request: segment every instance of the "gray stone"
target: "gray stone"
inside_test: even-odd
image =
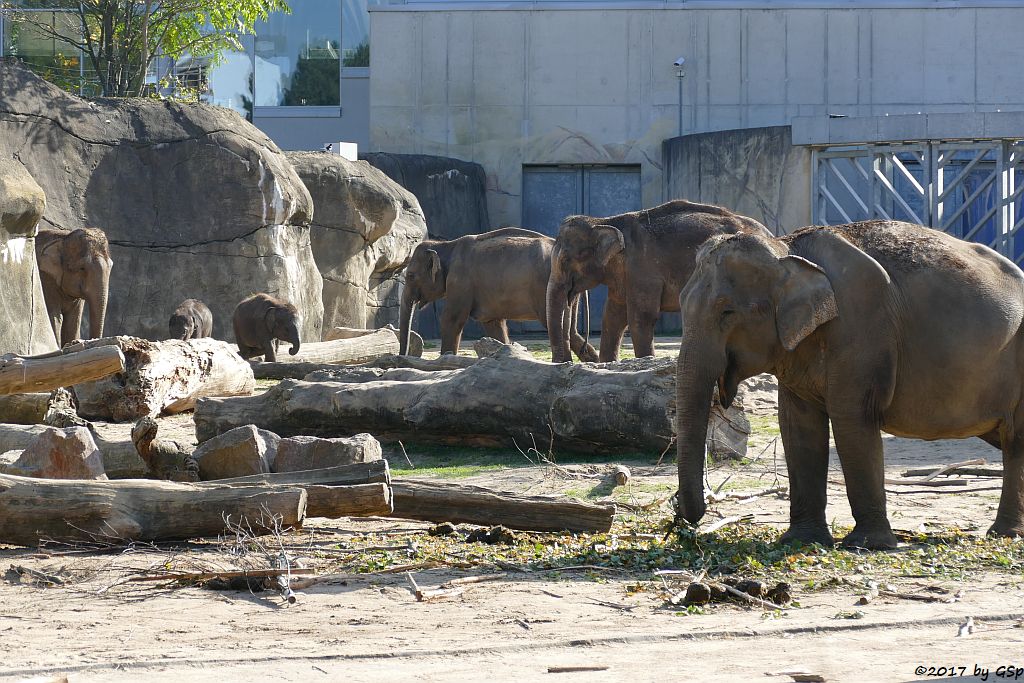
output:
[[[44,192],[20,162],[10,154],[0,153],[0,302],[0,353],[38,354],[55,349],[56,343],[48,321],[36,264],[34,241],[38,223],[44,212],[46,205]]]
[[[0,63],[0,159],[18,158],[48,197],[43,222],[60,228],[99,227],[108,235],[113,262],[105,334],[165,338],[168,317],[183,298],[202,299],[213,311],[215,337],[231,340],[231,313],[238,302],[255,291],[264,291],[294,303],[303,313],[303,339],[319,340],[322,322],[322,282],[313,258],[307,225],[313,210],[309,194],[282,152],[267,136],[228,108],[142,99],[83,101],[38,78],[16,62]]]
[[[7,457],[0,459],[0,470],[5,474],[41,478],[106,480],[102,455],[88,429],[79,426],[67,429],[47,428],[30,442],[16,459],[11,463]]]
[[[319,438],[307,436],[298,436],[281,439],[278,448],[276,461],[274,467],[274,472],[290,472],[324,468],[379,460],[383,457],[380,444],[371,434],[363,433],[347,438]]]
[[[198,464],[200,479],[210,480],[264,473],[272,471],[271,467],[277,454],[279,437],[271,432],[257,428],[251,424],[235,428],[202,443],[192,454],[192,459]]]
[[[287,156],[310,193],[315,209],[310,230],[312,251],[323,280],[324,330],[336,327],[376,327],[398,322],[402,277],[399,271],[406,265],[415,246],[426,237],[426,224],[416,197],[364,161],[351,162],[336,154],[318,152],[288,152]]]

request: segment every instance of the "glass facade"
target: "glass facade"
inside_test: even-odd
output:
[[[302,2],[292,0],[292,14],[276,14],[257,25],[254,49],[255,106],[340,106],[341,23],[341,0],[315,0]]]
[[[82,34],[78,15],[63,11],[34,11],[26,9],[6,12],[0,21],[2,32],[0,36],[0,54],[19,59],[50,81],[69,91],[89,96],[98,95],[100,91],[94,70],[77,47],[58,37],[63,36],[74,38]]]
[[[369,67],[369,19],[368,6],[382,4],[381,0],[343,0],[342,9],[342,67]]]

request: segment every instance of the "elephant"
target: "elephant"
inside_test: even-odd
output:
[[[186,341],[190,339],[208,337],[212,336],[213,322],[212,312],[202,301],[190,298],[183,301],[175,310],[171,316],[168,324],[170,338]]]
[[[89,333],[91,338],[102,338],[108,300],[110,272],[113,264],[106,235],[99,228],[81,228],[70,231],[45,228],[40,229],[35,239],[35,249],[44,299],[56,340],[60,346],[79,338],[84,306],[88,303]]]
[[[636,357],[654,356],[654,328],[661,311],[678,311],[678,294],[690,276],[698,247],[711,237],[722,234],[747,233],[770,237],[771,233],[759,222],[717,206],[674,200],[648,210],[627,213],[605,218],[569,216],[560,226],[554,249],[547,291],[547,325],[554,363],[571,360],[563,321],[566,317],[566,309],[578,295],[601,284],[608,285],[608,297],[603,316],[599,358],[601,362],[617,361],[625,329],[629,325]]]
[[[457,353],[466,321],[472,318],[482,323],[487,334],[506,344],[510,342],[505,320],[537,320],[543,323],[547,321],[546,296],[554,239],[536,232],[520,228],[508,227],[477,235],[466,235],[450,241],[427,240],[417,246],[407,267],[400,314],[400,354],[407,354],[413,310],[418,303],[422,309],[430,302],[446,297],[446,303],[441,320],[441,353]],[[561,329],[572,329],[570,344],[581,360],[597,361],[597,352],[575,328],[581,297],[577,294],[564,313],[572,322],[561,323]]]
[[[991,535],[1024,536],[1024,274],[1016,265],[988,247],[920,226],[894,221],[869,221],[828,227],[809,227],[777,240],[744,234],[712,238],[698,253],[695,272],[679,296],[684,325],[677,367],[677,453],[678,475],[677,521],[698,522],[704,514],[703,473],[707,421],[715,384],[722,406],[732,403],[740,381],[765,371],[777,375],[779,386],[779,418],[790,483],[790,527],[781,540],[833,544],[825,513],[830,424],[856,526],[842,541],[845,546],[878,549],[897,547],[886,512],[881,432],[927,440],[978,437],[1002,450],[1004,466],[1002,493]]]
[[[265,362],[275,362],[278,340],[289,342],[291,346],[289,354],[295,356],[300,348],[299,328],[301,327],[301,316],[294,305],[265,293],[257,293],[241,301],[234,310],[232,318],[235,339],[239,349],[239,354],[244,359],[263,356]]]

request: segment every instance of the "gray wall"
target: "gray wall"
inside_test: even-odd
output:
[[[725,131],[684,136],[666,140],[663,145],[663,159],[666,199],[681,198],[721,205],[758,220],[778,235],[811,224],[811,153],[808,147],[792,146],[790,126],[779,126]]]
[[[493,5],[420,3],[371,7],[371,149],[450,156],[478,162],[486,169],[490,215],[494,225],[519,223],[522,164],[555,163],[641,163],[645,207],[663,200],[661,141],[678,134],[677,78],[671,65],[678,56],[686,55],[688,71],[684,80],[683,134],[788,124],[797,116],[825,117],[832,112],[850,116],[1024,109],[1024,43],[1018,35],[1024,23],[1024,6],[992,3],[927,3],[910,1],[902,3],[847,4],[779,3],[695,3],[691,5],[638,3],[604,7],[590,3],[576,10],[542,3]]]

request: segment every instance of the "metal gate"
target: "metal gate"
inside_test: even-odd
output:
[[[1024,187],[1024,141],[1008,139],[991,139],[965,142],[932,141],[824,148],[815,151],[813,157],[813,223],[834,224],[870,219],[891,219],[908,221],[947,232],[961,238],[985,244],[1019,264],[1024,260],[1024,239],[1016,239],[1024,221],[1024,202],[1020,196]]]
[[[571,215],[611,216],[642,208],[640,166],[561,166],[523,166],[522,226],[555,237],[562,220]],[[607,299],[607,288],[603,285],[590,291],[591,331],[599,333],[604,306]],[[518,323],[517,331],[540,331],[544,327],[533,323]]]

